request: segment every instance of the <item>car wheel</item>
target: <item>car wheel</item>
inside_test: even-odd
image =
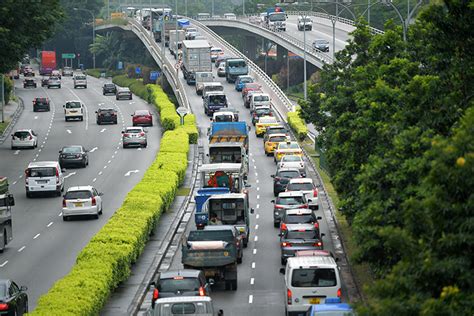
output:
[[[101,208],[99,212],[99,215],[102,215],[103,213],[103,206],[101,203]]]
[[[123,148],[126,149],[127,147],[127,145],[123,144]]]
[[[82,163],[82,167],[85,168],[86,168],[87,164],[88,163],[84,160]]]
[[[147,143],[146,142],[143,146],[145,149],[147,147]]]
[[[60,90],[61,86],[61,85],[59,85],[58,87]]]
[[[281,265],[286,265],[286,261],[285,258],[282,257],[281,260]]]
[[[277,228],[280,226],[278,222],[274,222],[274,227]]]
[[[242,263],[243,259],[244,258],[240,257],[238,258],[237,259],[237,263],[240,264]]]
[[[57,192],[56,190],[56,196],[61,196],[61,190],[60,188]]]
[[[99,213],[98,213],[94,215],[93,216],[94,219],[99,219]]]
[[[32,196],[30,192],[26,192],[26,196],[27,198],[31,198]]]
[[[226,279],[225,284],[225,290],[228,291],[232,289],[232,286],[231,281],[227,281]]]
[[[231,283],[232,291],[236,291],[237,289],[237,280],[232,280]]]
[[[14,150],[15,148],[15,146],[11,146],[11,149]]]

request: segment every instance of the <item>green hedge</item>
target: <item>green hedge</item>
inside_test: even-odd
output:
[[[87,69],[86,73],[88,73],[86,74],[92,76],[96,78],[100,78],[100,74],[105,70],[95,68],[93,69]]]
[[[149,102],[149,95],[148,91],[146,87],[141,80],[128,78],[127,75],[117,75],[112,78],[113,83],[114,83],[119,86],[124,87],[129,87],[132,93],[133,93],[148,102]]]
[[[289,112],[287,113],[288,123],[293,130],[296,134],[296,136],[299,140],[303,140],[307,137],[308,129],[304,121],[300,116],[298,111],[296,112]]]

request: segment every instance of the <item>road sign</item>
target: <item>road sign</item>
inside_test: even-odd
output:
[[[180,115],[180,119],[181,125],[184,125],[184,118],[189,112],[187,108],[183,107],[178,107],[176,110],[176,112]]]
[[[175,64],[175,69],[179,69],[180,68],[182,63],[180,62],[179,62]]]
[[[63,53],[62,56],[63,59],[73,59],[77,56],[73,53]]]
[[[119,70],[123,69],[123,62],[122,61],[118,61],[117,65],[117,69],[119,69]]]
[[[140,67],[136,67],[135,71],[137,73],[135,74],[140,74],[141,72],[141,71]]]
[[[156,71],[151,71],[150,74],[150,79],[151,81],[155,81],[159,78],[160,74],[160,72]]]

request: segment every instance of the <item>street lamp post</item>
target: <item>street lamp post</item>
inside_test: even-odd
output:
[[[304,39],[303,43],[304,43],[303,47],[304,51],[304,100],[307,101],[307,76],[306,61],[307,63],[306,56],[306,24],[307,14],[305,10],[305,14],[303,17],[304,24],[303,22],[304,28],[303,26]]]
[[[91,13],[92,21],[92,44],[96,43],[95,42],[95,19],[94,15],[92,11],[87,9],[73,8],[74,11],[84,11],[89,13],[90,15]],[[95,70],[96,66],[96,57],[94,51],[93,53],[93,67]]]

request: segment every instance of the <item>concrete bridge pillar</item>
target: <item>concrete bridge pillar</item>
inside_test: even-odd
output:
[[[255,60],[257,55],[257,40],[255,36],[245,36],[244,46],[243,48],[243,52],[245,56],[252,60]]]
[[[284,62],[285,60],[286,62],[286,58],[288,55],[288,50],[285,48],[279,45],[277,45],[277,61],[279,64]]]

